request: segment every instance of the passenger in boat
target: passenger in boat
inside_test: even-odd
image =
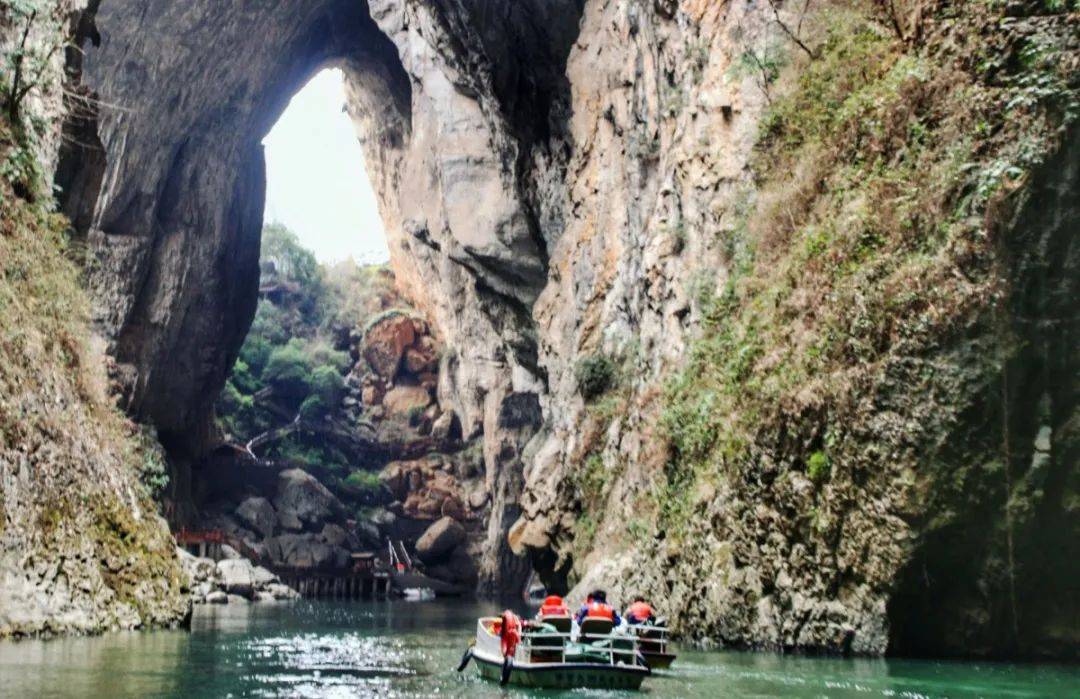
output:
[[[580,607],[578,612],[575,614],[574,618],[576,622],[580,623],[580,619],[584,618],[585,612],[586,614],[588,608],[593,602],[593,593],[589,592],[587,595],[582,606]]]
[[[643,596],[638,595],[634,598],[633,602],[623,614],[627,620],[628,624],[643,624],[652,623],[655,619],[655,614],[653,609]]]
[[[501,640],[501,649],[504,658],[515,656],[514,655],[521,639],[522,629],[522,623],[520,618],[516,614],[509,610],[505,610],[502,614],[498,624],[498,634]]]
[[[578,612],[575,619],[579,626],[585,618],[601,618],[611,620],[615,626],[621,625],[621,619],[617,612],[606,602],[606,592],[603,590],[596,590],[586,598],[586,602]]]
[[[557,595],[551,595],[546,597],[541,606],[538,615],[539,618],[554,616],[569,616],[570,612],[563,598]]]

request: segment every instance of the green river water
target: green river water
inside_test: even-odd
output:
[[[808,658],[758,653],[708,652],[683,649],[672,670],[652,675],[638,694],[596,691],[529,693],[478,680],[473,666],[460,676],[454,670],[479,615],[497,612],[494,606],[468,602],[303,603],[289,604],[198,607],[191,631],[116,633],[98,637],[0,643],[0,696],[105,698],[132,697],[470,697],[678,697],[1080,697],[1080,668],[1067,666],[961,662]]]

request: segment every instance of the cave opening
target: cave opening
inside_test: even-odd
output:
[[[320,263],[335,264],[350,258],[360,265],[387,263],[389,256],[384,227],[366,166],[364,153],[353,121],[348,115],[344,73],[337,67],[326,67],[313,76],[295,95],[262,142],[265,148],[267,181],[264,221],[283,225],[294,232],[302,245],[312,251]]]
[[[465,504],[453,476],[478,473],[479,452],[462,438],[460,422],[438,402],[442,348],[428,317],[399,289],[389,259],[386,230],[365,157],[381,158],[403,142],[388,119],[370,120],[370,70],[351,61],[322,63],[297,89],[261,142],[265,155],[265,184],[264,209],[259,245],[258,295],[254,316],[211,415],[218,445],[210,457],[195,464],[192,492],[194,524],[200,529],[221,530],[280,570],[344,570],[354,552],[385,554],[389,545],[405,559],[418,558],[418,539],[441,517],[465,518]],[[426,559],[418,568],[448,590],[470,590],[477,582],[476,563],[461,545],[448,555]]]
[[[367,171],[361,139],[348,112],[344,72],[334,64],[319,68],[295,93],[262,141],[266,165],[265,203],[260,245],[258,297],[254,318],[215,405],[216,426],[227,443],[259,464],[300,467],[357,505],[373,504],[377,481],[363,466],[380,463],[370,446],[352,434],[360,412],[361,396],[357,390],[364,372],[356,345],[369,319],[408,304],[395,290],[383,223]],[[242,479],[221,483],[219,478],[201,479],[218,486],[201,486],[197,504],[215,506],[215,500],[272,489],[275,485],[249,470]]]

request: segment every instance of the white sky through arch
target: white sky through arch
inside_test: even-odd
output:
[[[381,263],[388,259],[386,240],[375,197],[365,170],[363,154],[350,119],[343,109],[345,103],[344,78],[340,69],[329,69],[321,72],[296,94],[282,116],[264,140],[267,166],[267,189],[265,221],[283,223],[297,234],[302,244],[313,251],[320,262],[333,263],[351,257],[359,263]]]

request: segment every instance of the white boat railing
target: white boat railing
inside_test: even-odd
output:
[[[638,666],[643,665],[639,637],[633,633],[587,634],[587,640],[575,639],[577,634],[572,633],[525,628],[514,656],[516,662],[535,664],[554,663],[566,663],[568,648],[579,652],[583,647],[589,654],[606,658],[606,663],[613,666],[620,664]],[[488,617],[478,620],[477,649],[490,656],[502,658],[501,639],[490,630],[497,617]],[[533,653],[542,653],[550,657],[558,653],[558,660],[533,661]]]
[[[669,634],[669,630],[667,626],[661,626],[646,624],[628,624],[626,628],[630,632],[638,636],[642,650],[646,652],[653,651],[664,653],[668,653]]]

